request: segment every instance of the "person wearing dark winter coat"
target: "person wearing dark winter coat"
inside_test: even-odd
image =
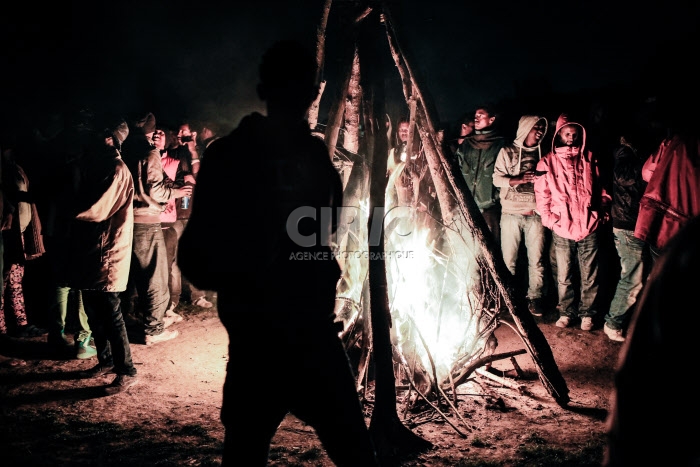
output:
[[[610,307],[604,318],[604,332],[611,340],[621,342],[625,340],[623,332],[643,285],[646,249],[646,243],[633,235],[639,211],[639,203],[647,184],[642,177],[643,159],[639,157],[637,148],[630,143],[630,134],[620,137],[620,145],[614,152],[611,214],[615,246],[620,260],[620,275]]]
[[[270,442],[288,411],[313,427],[332,461],[339,466],[378,466],[356,390],[355,381],[345,348],[339,336],[343,324],[335,322],[335,293],[341,270],[328,243],[336,228],[332,215],[342,203],[342,183],[323,142],[312,135],[304,115],[317,94],[314,55],[296,42],[281,41],[266,52],[260,67],[259,97],[266,101],[268,117],[257,113],[245,117],[235,131],[213,142],[206,150],[197,179],[197,200],[179,244],[178,261],[183,274],[198,287],[218,292],[218,313],[229,335],[229,356],[221,413],[225,431],[222,466],[235,466],[243,457],[250,466],[267,466]],[[221,225],[221,199],[245,200],[237,206],[246,221],[230,230]],[[269,377],[269,355],[274,356],[276,377],[286,382],[284,391],[265,383],[252,391],[241,380],[263,381]],[[241,417],[257,420],[248,430],[237,430]],[[231,176],[259,178],[252,186],[239,181],[232,182]]]
[[[487,104],[477,107],[474,116],[474,131],[464,139],[455,152],[456,158],[469,190],[484,218],[489,229],[496,240],[496,244],[500,244],[500,228],[501,208],[499,190],[493,183],[494,168],[497,156],[506,143],[505,139],[499,129],[499,114],[493,105]]]

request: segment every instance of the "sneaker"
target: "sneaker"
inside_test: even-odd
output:
[[[536,317],[539,317],[543,316],[543,312],[541,306],[540,299],[528,299],[528,309],[531,314]]]
[[[555,325],[558,327],[563,328],[568,328],[571,323],[571,318],[567,316],[560,316],[560,318],[556,321]]]
[[[583,317],[581,320],[581,324],[580,326],[581,330],[588,331],[592,330],[593,328],[593,322],[592,317]]]
[[[181,322],[184,318],[180,315],[174,312],[170,312],[170,314],[166,314],[163,319],[164,324],[164,328],[167,328],[173,324]]]
[[[622,335],[622,330],[620,329],[613,329],[609,327],[608,327],[607,323],[606,323],[603,328],[605,335],[611,340],[617,342],[623,342],[627,339]]]
[[[206,297],[202,296],[193,302],[193,305],[204,308],[211,308],[213,305],[213,303],[207,300]]]
[[[174,318],[172,317],[164,316],[163,321],[164,329],[166,329],[172,325],[173,323],[174,325]]]
[[[156,335],[147,335],[145,339],[147,346],[166,341],[176,338],[179,334],[179,331],[175,330],[165,330],[161,333]]]
[[[91,333],[88,333],[86,337],[81,340],[77,340],[75,343],[76,349],[76,358],[81,359],[88,359],[93,357],[97,355],[96,348],[91,345],[92,342],[91,337]]]
[[[165,314],[165,318],[171,318],[173,322],[174,323],[172,324],[181,322],[185,318],[179,314],[170,309],[168,309]]]
[[[91,378],[100,376],[104,376],[108,374],[112,373],[114,368],[113,365],[108,365],[100,363],[91,368],[87,370],[81,371],[77,374],[81,378]]]
[[[139,382],[138,375],[128,375],[118,374],[112,382],[104,388],[105,395],[113,395],[125,391]]]
[[[89,345],[83,345],[83,343],[80,343],[77,349],[76,356],[77,359],[89,359],[96,356],[97,354],[96,348]]]

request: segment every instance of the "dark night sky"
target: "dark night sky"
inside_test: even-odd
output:
[[[4,116],[21,114],[35,115],[71,104],[104,106],[122,113],[151,109],[160,118],[212,116],[233,127],[245,113],[264,108],[255,93],[257,65],[264,50],[277,39],[293,36],[313,45],[323,0],[214,2],[210,1],[128,1],[104,5],[100,2],[55,2],[45,7],[18,4],[19,13],[0,18],[2,30],[2,103]],[[404,50],[408,51],[443,121],[455,120],[463,111],[483,101],[516,98],[516,92],[572,93],[623,83],[633,84],[652,79],[667,65],[679,62],[674,71],[684,76],[692,71],[684,72],[679,57],[697,57],[698,3],[670,0],[653,7],[630,1],[499,1],[469,2],[456,0],[404,1],[389,1]],[[335,0],[329,22],[326,71],[329,89],[336,85],[338,14],[354,2]],[[324,110],[333,94],[328,89],[321,106]],[[389,84],[395,82],[399,98],[398,75],[386,77]]]

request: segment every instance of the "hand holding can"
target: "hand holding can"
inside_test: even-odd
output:
[[[189,183],[187,183],[182,189],[184,192],[184,196],[181,197],[180,208],[181,209],[189,209],[190,207],[191,199],[191,195],[193,191],[193,185]]]

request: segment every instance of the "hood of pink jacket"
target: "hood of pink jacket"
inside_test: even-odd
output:
[[[586,135],[586,131],[584,127],[579,123],[570,121],[568,114],[563,113],[558,117],[555,128],[554,138],[552,138],[552,144],[551,148],[553,153],[556,153],[556,145],[557,135],[559,131],[563,126],[568,125],[575,125],[579,127],[581,134],[581,141],[580,154],[585,154]]]

